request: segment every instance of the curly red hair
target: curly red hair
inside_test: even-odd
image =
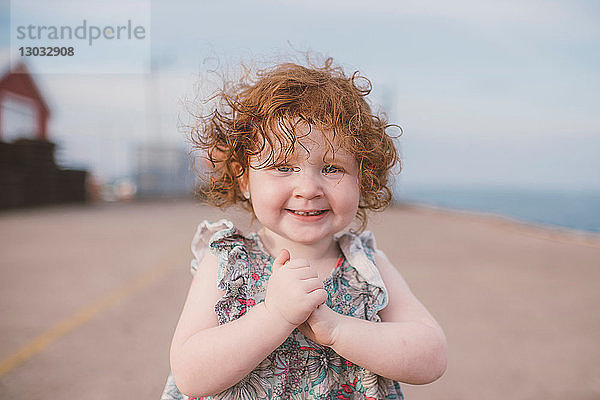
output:
[[[361,230],[366,224],[366,210],[380,210],[388,206],[392,197],[389,179],[390,170],[396,165],[400,165],[400,160],[391,136],[386,131],[391,127],[400,127],[388,123],[385,116],[374,114],[365,98],[371,92],[371,82],[356,72],[347,77],[341,68],[333,65],[332,59],[328,58],[321,67],[312,66],[306,67],[292,63],[284,63],[258,72],[251,78],[249,72],[235,84],[227,85],[209,99],[213,101],[214,109],[207,115],[198,117],[190,135],[194,149],[204,151],[214,168],[205,185],[200,187],[200,193],[206,201],[216,206],[223,207],[241,203],[251,210],[251,205],[240,189],[240,184],[249,166],[250,158],[261,153],[266,149],[269,155],[263,167],[277,160],[286,160],[293,152],[298,142],[295,127],[300,123],[306,123],[333,134],[328,140],[334,155],[337,146],[354,155],[360,168],[358,183],[360,191],[360,200],[357,215],[361,223]]]

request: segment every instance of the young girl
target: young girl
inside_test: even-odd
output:
[[[383,209],[392,199],[387,176],[399,158],[386,129],[390,127],[383,118],[373,115],[365,99],[370,89],[359,86],[359,73],[347,77],[327,59],[323,67],[306,67],[287,63],[259,73],[256,80],[222,90],[216,110],[194,129],[194,143],[207,153],[215,168],[211,184],[205,191],[206,198],[218,207],[243,203],[262,226],[257,232],[245,235],[226,220],[201,223],[192,242],[194,278],[171,344],[171,372],[162,399],[402,399],[399,383],[422,384],[432,382],[444,373],[446,366],[446,342],[442,330],[420,302],[413,296],[399,272],[376,246],[372,233],[346,231],[356,218],[362,231],[366,223],[365,211]]]

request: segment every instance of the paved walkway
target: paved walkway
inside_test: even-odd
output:
[[[220,218],[224,214],[190,201],[167,201],[159,202],[56,207],[0,212],[0,399],[157,399],[169,369],[168,354],[170,339],[189,284],[189,242],[199,220]],[[370,220],[380,246],[401,270],[414,291],[444,326],[450,343],[450,363],[448,373],[437,383],[424,387],[406,387],[407,399],[600,399],[600,315],[597,311],[600,301],[600,240],[523,226],[496,219],[412,208],[391,210]],[[246,228],[249,220],[237,213],[227,216]]]

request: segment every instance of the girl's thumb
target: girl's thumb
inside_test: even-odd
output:
[[[273,265],[274,269],[277,269],[282,267],[286,262],[290,260],[290,254],[288,250],[286,249],[282,249],[280,253],[274,261]]]

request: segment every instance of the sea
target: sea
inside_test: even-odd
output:
[[[455,187],[433,186],[400,186],[395,189],[395,199],[397,203],[419,204],[450,209],[498,215],[524,222],[555,228],[562,228],[587,232],[600,233],[600,190],[576,189],[543,189],[499,187],[487,187],[471,185]]]

